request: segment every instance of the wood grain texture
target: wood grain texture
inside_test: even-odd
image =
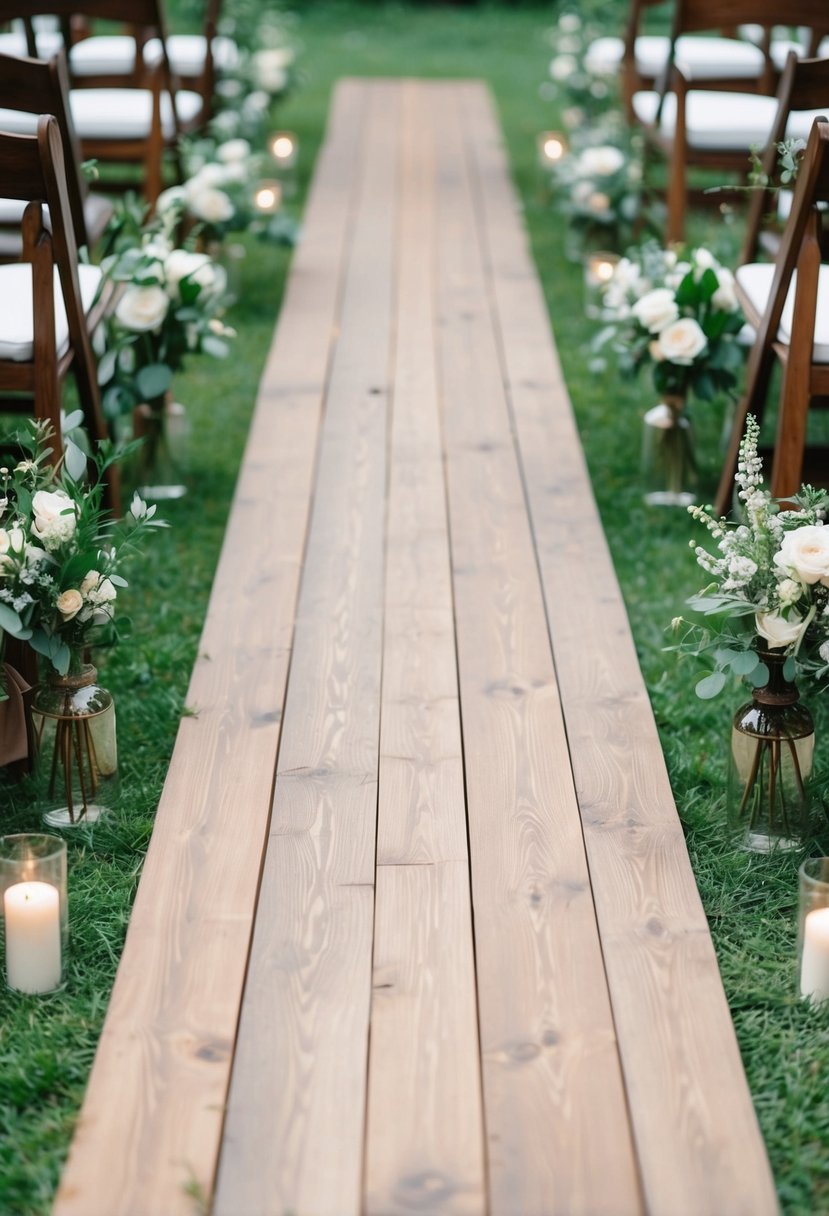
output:
[[[342,303],[340,329],[327,393],[315,498],[302,581],[270,829],[231,1084],[214,1208],[214,1216],[252,1216],[288,1212],[309,1216],[346,1216],[360,1211],[372,949],[383,610],[383,565],[388,395],[394,294],[399,95],[391,85],[366,90],[365,148]]]
[[[483,201],[465,166],[466,146],[491,135],[489,121],[460,112],[457,86],[436,86],[440,116],[437,210],[438,328],[469,825],[491,1206],[494,1216],[634,1214],[641,1208],[618,1058],[567,745],[533,545],[512,436],[484,266],[474,218]]]
[[[389,487],[374,962],[366,1155],[365,1212],[379,1216],[415,1212],[479,1215],[486,1211],[481,1094],[462,757],[444,480],[442,468],[434,340],[434,169],[432,91],[411,81],[403,85],[402,168],[394,388]]]
[[[656,1216],[757,1216],[778,1210],[772,1180],[745,1078],[707,924],[692,872],[624,608],[595,505],[538,282],[516,215],[517,207],[490,104],[481,91],[469,85],[464,92],[464,107],[489,133],[468,143],[482,199],[480,213],[490,267],[489,286],[496,300],[504,373],[509,389],[550,624],[624,1074],[648,1211]],[[589,594],[573,594],[574,581]]]
[[[270,804],[300,570],[311,497],[321,404],[335,318],[354,161],[358,154],[362,98],[344,90],[335,109],[337,140],[327,143],[307,209],[306,240],[296,256],[282,316],[267,363],[188,696],[196,716],[183,718],[159,809],[110,1006],[75,1137],[54,1207],[58,1216],[193,1216],[192,1190],[209,1196],[212,1186]]]

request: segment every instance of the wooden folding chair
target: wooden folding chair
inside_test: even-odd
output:
[[[64,20],[115,21],[132,29],[132,70],[125,72],[117,63],[85,65],[91,70],[84,70],[82,48],[93,39],[89,38],[73,43],[69,56],[71,113],[84,158],[98,159],[102,164],[139,165],[143,168],[143,190],[148,201],[154,202],[164,185],[164,159],[168,153],[173,161],[177,180],[182,178],[179,145],[182,134],[198,129],[207,116],[203,101],[197,92],[178,88],[167,51],[166,26],[159,0],[44,0],[38,10]],[[0,0],[0,22],[31,16],[31,5],[21,0]],[[156,64],[149,68],[144,61],[144,46],[149,38],[155,37],[159,48]],[[101,188],[119,188],[136,183],[105,174],[101,180]]]
[[[20,134],[21,113],[29,116],[30,132],[35,132],[39,114],[53,114],[57,121],[63,147],[67,190],[76,244],[91,250],[100,238],[113,211],[111,202],[103,196],[89,191],[81,169],[81,153],[69,110],[69,85],[64,52],[62,50],[48,62],[27,58],[15,58],[0,54],[0,129],[14,128]],[[0,199],[0,261],[18,260],[21,252],[20,223],[23,207],[14,200]]]
[[[777,183],[778,145],[791,133],[792,117],[797,116],[797,133],[805,137],[804,126],[807,122],[810,129],[815,117],[825,116],[829,110],[829,58],[813,59],[799,58],[791,51],[782,72],[777,94],[777,111],[761,161],[762,172],[768,184],[767,188],[753,191],[747,215],[744,239],[739,261],[741,265],[756,261],[762,244],[776,253],[779,243],[772,229],[779,226],[780,198],[785,198],[790,206],[791,194],[787,191],[781,196]]]
[[[824,0],[790,0],[783,15],[778,0],[676,0],[668,65],[656,90],[634,93],[631,104],[637,120],[643,124],[650,146],[657,148],[667,161],[667,242],[683,239],[688,190],[688,171],[690,167],[715,169],[722,173],[746,174],[751,149],[766,146],[777,111],[776,92],[779,75],[770,51],[771,32],[783,16],[794,25],[809,28],[812,44],[829,28],[829,11]],[[697,70],[689,59],[683,59],[682,47],[703,31],[735,26],[752,21],[764,31],[763,46],[764,70],[753,80]]]
[[[66,375],[72,370],[90,438],[99,441],[109,436],[100,398],[90,336],[104,312],[99,267],[79,265],[58,122],[52,115],[40,116],[35,136],[0,133],[0,180],[5,194],[26,204],[21,226],[22,259],[19,263],[0,265],[0,411],[31,411],[36,418],[49,420],[56,435],[54,463],[62,458],[61,394]],[[109,478],[108,501],[113,510],[119,510],[117,478]],[[49,212],[49,226],[45,223],[44,208]]]
[[[808,408],[829,395],[829,266],[822,263],[822,210],[829,201],[829,119],[815,119],[799,171],[791,210],[775,263],[747,263],[736,270],[737,292],[748,320],[757,333],[748,362],[745,394],[737,407],[716,501],[717,512],[725,515],[731,506],[740,441],[748,412],[762,418],[775,364],[780,364],[782,378],[776,434],[769,483],[772,495],[785,499],[797,492],[806,470],[809,480],[825,481],[829,472],[829,448],[806,446]]]

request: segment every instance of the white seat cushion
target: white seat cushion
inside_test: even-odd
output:
[[[135,39],[128,35],[95,35],[78,41],[70,50],[69,59],[72,74],[77,77],[100,75],[130,75],[135,68],[136,46]]]
[[[761,314],[765,312],[768,301],[775,269],[774,264],[762,263],[753,263],[739,267],[736,273],[737,282],[755,309]],[[813,360],[818,363],[829,363],[829,265],[822,265],[820,269],[818,291]],[[797,272],[795,271],[782,315],[777,337],[779,341],[788,344],[791,338]]]
[[[30,362],[33,357],[33,311],[31,266],[24,263],[0,264],[0,359],[18,362]],[[82,264],[78,268],[81,296],[84,312],[88,311],[94,302],[101,279],[100,267]],[[69,346],[69,330],[57,269],[55,269],[55,319],[57,352],[62,355]]]
[[[180,35],[168,35],[167,42],[168,54],[173,72],[180,77],[191,78],[199,76],[204,68],[206,49],[206,40],[203,35]],[[232,39],[222,36],[213,38],[212,47],[214,66],[218,72],[232,72],[239,66],[239,54],[238,47]],[[157,38],[148,42],[144,49],[144,59],[149,66],[154,67],[161,61],[161,42]]]
[[[710,150],[749,150],[754,146],[763,147],[767,143],[777,109],[776,98],[758,95],[716,91],[692,90],[686,95],[686,126],[689,147]],[[633,105],[635,116],[646,125],[652,125],[656,117],[658,94],[654,91],[644,91],[634,94]],[[800,111],[791,113],[786,132],[788,136],[807,138],[814,119],[823,111]],[[676,98],[674,94],[667,94],[661,116],[660,131],[663,136],[672,137],[676,119]]]
[[[70,62],[73,74],[77,77],[96,75],[129,75],[135,68],[135,39],[126,35],[98,35],[81,40],[70,51]],[[168,54],[173,72],[182,77],[199,77],[204,67],[207,40],[201,35],[172,35],[167,38]],[[213,39],[214,65],[218,71],[233,71],[239,64],[239,53],[236,44],[229,38],[220,36]],[[156,38],[147,42],[143,54],[144,62],[152,68],[161,63],[161,40]]]
[[[147,137],[151,128],[153,96],[149,90],[137,89],[91,89],[73,89],[70,94],[70,107],[75,128],[80,140],[109,139],[140,140]],[[202,111],[202,99],[198,93],[180,89],[176,95],[177,111],[180,122],[188,123]],[[170,96],[164,93],[161,98],[162,129],[166,140],[174,137]]]
[[[764,65],[763,53],[758,47],[747,41],[713,36],[691,36],[683,35],[677,41],[675,61],[688,80],[715,80],[722,77],[745,79],[755,79],[762,73]],[[646,78],[657,78],[664,67],[669,53],[670,39],[662,35],[640,35],[635,42],[635,58],[637,71]],[[585,66],[595,74],[611,75],[617,71],[622,61],[624,46],[622,38],[605,37],[593,41],[585,54]]]
[[[20,30],[0,34],[0,53],[18,57],[28,57],[28,50],[25,34]],[[38,57],[42,59],[51,58],[63,45],[62,35],[58,31],[40,30],[36,35]]]

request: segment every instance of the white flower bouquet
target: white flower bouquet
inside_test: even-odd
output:
[[[91,483],[86,481],[87,457],[69,440],[60,470],[48,462],[53,437],[47,423],[29,420],[21,430],[4,442],[4,448],[16,446],[22,457],[13,467],[0,467],[0,642],[4,633],[28,642],[61,675],[67,674],[71,660],[86,646],[114,640],[116,603],[119,590],[127,586],[122,571],[137,555],[142,539],[150,530],[168,525],[155,517],[155,510],[136,496],[125,518],[116,522],[102,505],[103,475],[111,463],[123,455],[102,444],[94,460],[97,475]]]
[[[218,143],[211,139],[190,142],[185,149],[185,159],[189,175],[182,185],[170,187],[161,193],[156,203],[156,216],[169,240],[183,219],[187,219],[195,234],[205,243],[220,242],[229,232],[241,232],[248,228],[254,216],[253,197],[256,182],[262,175],[263,156],[255,156],[248,140],[241,138],[231,138]]]
[[[233,332],[220,319],[225,300],[226,275],[224,269],[206,254],[174,246],[164,232],[146,231],[138,240],[102,262],[105,278],[118,288],[117,304],[107,320],[106,349],[99,361],[98,377],[103,389],[103,407],[110,419],[131,411],[138,403],[161,401],[170,387],[174,375],[189,353],[204,352],[216,357],[226,357]]]
[[[592,236],[603,246],[622,248],[632,240],[635,225],[642,217],[643,208],[641,146],[638,141],[604,131],[604,142],[575,145],[573,151],[556,163],[553,173],[556,201],[572,230],[583,236]]]
[[[743,677],[758,687],[768,679],[768,671],[754,647],[757,638],[762,648],[779,651],[787,656],[786,678],[792,680],[801,673],[823,682],[829,675],[829,527],[824,523],[829,507],[829,493],[804,485],[793,501],[797,509],[783,509],[763,487],[762,461],[757,450],[759,427],[754,417],[748,416],[736,478],[745,521],[734,524],[713,517],[702,507],[688,507],[691,514],[705,526],[716,545],[715,553],[692,543],[699,564],[711,580],[688,604],[705,618],[704,626],[676,617],[677,650],[704,657],[714,669],[697,684],[697,694],[704,699],[716,696],[724,687],[729,673]]]
[[[560,15],[556,24],[547,32],[553,55],[549,62],[548,79],[542,86],[542,98],[557,102],[565,125],[572,130],[580,128],[588,118],[593,119],[614,107],[619,97],[614,76],[594,69],[587,51],[600,33],[593,24],[586,22],[576,11],[566,11]]]
[[[595,339],[597,349],[609,344],[623,373],[634,375],[645,365],[651,368],[655,387],[663,395],[685,397],[690,393],[700,399],[711,400],[719,393],[733,393],[744,354],[736,339],[744,323],[736,296],[733,274],[705,248],[693,249],[683,254],[648,243],[620,260],[603,293],[603,315],[610,323]]]

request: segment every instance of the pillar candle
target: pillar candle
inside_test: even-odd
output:
[[[6,964],[6,975],[8,986],[25,993],[38,993],[52,991],[61,984],[61,942],[59,893],[57,888],[49,883],[33,881],[17,883],[6,890],[4,897]]]
[[[806,915],[804,923],[801,969],[801,995],[810,998],[817,1005],[829,998],[829,907],[819,907],[811,911]]]

